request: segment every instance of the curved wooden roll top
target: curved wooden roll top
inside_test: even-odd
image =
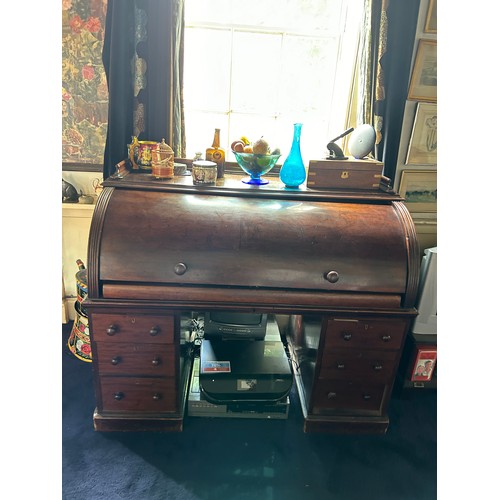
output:
[[[211,193],[173,192],[154,190],[120,189],[107,187],[103,191],[94,215],[89,246],[89,299],[103,298],[103,290],[131,287],[146,286],[162,286],[161,297],[168,293],[164,287],[177,291],[181,287],[216,287],[254,288],[292,293],[319,292],[341,292],[398,295],[404,307],[412,307],[418,279],[418,250],[412,221],[402,203],[393,201],[381,203],[364,203],[303,199],[299,198],[223,196]],[[116,295],[126,299],[126,291]],[[207,288],[207,301],[211,291]]]

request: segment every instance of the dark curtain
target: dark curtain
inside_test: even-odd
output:
[[[359,88],[357,116],[357,124],[368,123],[373,125],[377,133],[374,156],[385,164],[383,174],[394,182],[402,126],[411,70],[411,65],[420,0],[365,0],[365,20],[360,41]]]
[[[106,74],[109,94],[108,127],[104,157],[103,177],[107,178],[115,172],[117,164],[127,157],[127,146],[135,135],[139,140],[158,141],[164,139],[172,148],[176,157],[185,157],[185,143],[183,117],[182,80],[184,29],[184,0],[108,0],[105,33],[102,58]]]

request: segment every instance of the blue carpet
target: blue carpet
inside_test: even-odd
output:
[[[63,326],[62,399],[62,500],[126,499],[141,500],[327,500],[429,500],[437,497],[436,390],[413,390],[392,399],[389,412],[390,424],[387,434],[380,436],[349,436],[325,434],[305,434],[302,430],[302,417],[296,392],[292,390],[290,415],[287,420],[221,419],[186,417],[183,433],[100,433],[93,430],[92,414],[95,406],[92,378],[92,364],[81,361],[71,354],[66,345],[69,332],[68,326]]]

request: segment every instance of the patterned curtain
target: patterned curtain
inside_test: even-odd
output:
[[[361,32],[358,57],[358,86],[356,126],[366,123],[373,125],[376,132],[375,158],[384,163],[384,175],[393,180],[395,172],[409,79],[411,71],[411,64],[420,0],[365,0],[363,28]]]
[[[185,157],[185,141],[182,91],[184,27],[184,0],[108,0],[105,34],[103,48],[103,59],[109,91],[108,128],[104,158],[103,178],[115,173],[115,165],[127,157],[127,146],[135,135],[140,140],[160,141],[164,139],[172,148],[176,157]]]
[[[384,77],[384,71],[381,64],[381,60],[386,51],[387,39],[387,5],[389,0],[365,0],[363,26],[361,33],[359,47],[359,85],[358,106],[356,120],[358,125],[367,123],[373,125],[376,132],[376,145],[380,144],[382,138],[383,108],[385,100]]]

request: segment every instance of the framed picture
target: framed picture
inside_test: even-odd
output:
[[[412,372],[411,381],[422,382],[427,382],[431,380],[436,365],[437,357],[437,351],[434,349],[418,349],[418,352],[414,364]]]
[[[62,127],[61,131],[62,149],[62,171],[102,171],[103,154],[106,140],[108,117],[108,94],[105,71],[102,61],[102,54],[107,3],[102,1],[84,0],[62,1]]]
[[[406,206],[410,212],[436,212],[437,208],[437,170],[402,170],[399,192],[400,196],[404,198]]]
[[[437,105],[429,103],[418,103],[417,106],[412,131],[410,138],[406,160],[407,165],[437,165]]]
[[[424,30],[425,33],[430,33],[437,34],[437,0],[429,0],[429,2],[426,19]]]
[[[420,39],[417,50],[416,56],[409,88],[408,99],[413,100],[432,102],[437,102],[437,41]]]

